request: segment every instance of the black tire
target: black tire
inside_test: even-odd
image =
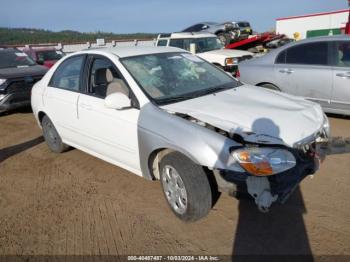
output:
[[[179,218],[184,221],[196,221],[206,216],[209,212],[212,206],[212,194],[210,184],[207,175],[202,167],[193,162],[185,156],[177,152],[172,152],[165,156],[160,163],[160,177],[164,195],[173,213]],[[166,171],[169,167],[169,166],[175,169],[177,174],[180,178],[182,184],[181,188],[185,190],[186,194],[186,206],[182,212],[174,208],[169,199],[169,192],[166,188],[166,183],[167,177]],[[178,187],[178,182],[175,183]]]
[[[63,143],[61,138],[53,124],[50,119],[46,116],[44,116],[42,120],[42,125],[43,135],[47,144],[51,151],[52,151],[56,153],[61,153],[69,149],[69,146]]]
[[[260,85],[258,85],[264,88],[277,91],[281,91],[278,87],[272,84],[268,83]]]

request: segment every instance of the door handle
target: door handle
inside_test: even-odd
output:
[[[81,104],[81,107],[88,110],[92,110],[92,106],[88,104]]]
[[[339,73],[335,75],[338,77],[340,77],[344,79],[350,79],[350,72],[345,72],[347,73]]]
[[[290,74],[294,72],[294,70],[290,69],[282,69],[278,71],[281,73],[285,73]]]

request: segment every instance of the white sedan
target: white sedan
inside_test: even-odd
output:
[[[174,213],[182,220],[194,221],[206,216],[214,203],[218,192],[236,193],[243,183],[261,211],[267,211],[274,201],[284,201],[295,187],[304,177],[317,171],[319,166],[316,143],[329,135],[328,121],[319,105],[296,97],[243,84],[211,64],[183,50],[167,47],[119,47],[108,49],[87,50],[67,56],[54,65],[44,77],[32,90],[32,109],[49,147],[54,152],[60,153],[72,146],[150,180],[161,180],[165,197]]]

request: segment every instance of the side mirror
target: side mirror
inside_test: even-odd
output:
[[[131,102],[130,98],[123,93],[119,92],[118,92],[108,95],[105,99],[105,106],[108,108],[120,110],[124,109],[132,107],[131,106]]]
[[[203,25],[202,28],[202,30],[208,29],[210,27],[207,25]]]
[[[190,50],[189,50],[192,54],[196,54],[196,44],[195,43],[191,43],[190,46]]]

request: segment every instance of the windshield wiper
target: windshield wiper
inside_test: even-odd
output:
[[[188,95],[184,96],[178,96],[166,98],[158,99],[156,101],[157,104],[166,104],[176,102],[183,101],[188,99],[195,98],[191,95]]]
[[[156,100],[157,104],[166,104],[170,103],[183,101],[186,100],[191,99],[205,95],[214,93],[232,88],[232,86],[218,86],[220,87],[216,87],[203,90],[196,91],[186,95],[174,96],[175,97],[164,98],[158,99]]]
[[[210,89],[201,90],[197,92],[193,93],[193,95],[198,96],[206,95],[207,94],[211,94],[225,90],[232,88],[232,86],[217,86],[219,87],[208,88]]]

